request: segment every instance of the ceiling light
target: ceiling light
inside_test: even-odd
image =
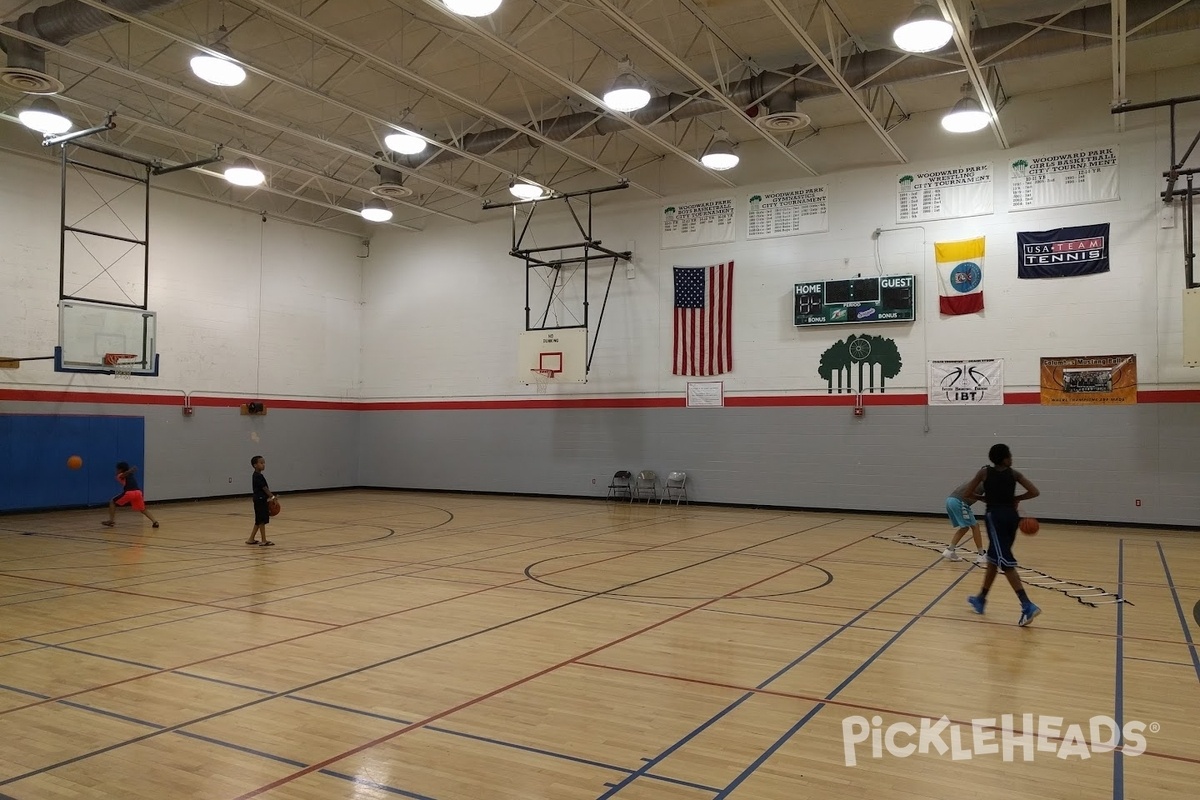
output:
[[[246,79],[246,71],[233,60],[232,56],[224,45],[217,44],[208,48],[223,55],[218,56],[205,53],[192,58],[190,62],[193,73],[198,77],[213,85],[226,87],[239,85]]]
[[[413,155],[418,154],[425,150],[428,144],[425,139],[405,131],[388,134],[384,140],[386,146],[392,151],[406,155]]]
[[[700,160],[705,167],[719,171],[728,170],[738,165],[740,159],[734,151],[732,144],[725,130],[721,128],[715,134],[713,140],[706,149]]]
[[[991,121],[991,117],[973,97],[964,95],[942,119],[942,125],[945,130],[956,133],[967,133],[979,131],[988,125]]]
[[[498,9],[501,4],[502,0],[442,0],[451,12],[462,16],[473,17],[480,17],[489,15]]]
[[[603,101],[607,107],[615,111],[627,113],[641,109],[649,103],[651,95],[644,87],[642,83],[633,72],[631,62],[627,59],[623,59],[619,65],[619,74],[603,97]]]
[[[53,101],[45,97],[39,97],[33,101],[29,107],[18,114],[19,121],[28,128],[46,135],[55,135],[64,133],[72,129],[72,121],[61,112]]]
[[[949,42],[953,33],[952,26],[946,20],[939,9],[929,2],[921,2],[905,22],[894,30],[893,39],[897,46],[908,52],[923,53],[939,50]]]
[[[242,157],[235,160],[224,172],[226,180],[238,186],[256,186],[261,184],[266,180],[264,175],[247,157]]]
[[[363,207],[360,212],[361,216],[365,219],[372,222],[387,222],[392,218],[393,212],[386,207],[381,200],[369,200]]]
[[[550,192],[546,188],[522,178],[520,179],[514,177],[509,184],[509,191],[515,197],[521,200],[535,200],[544,199],[549,196]]]

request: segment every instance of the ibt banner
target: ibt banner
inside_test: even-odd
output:
[[[971,360],[933,360],[929,362],[929,405],[1002,405],[1004,401],[1003,359],[975,359]]]
[[[1070,277],[1109,272],[1109,223],[1094,225],[1068,227],[1044,231],[1018,232],[1018,278],[1023,279],[1032,279]]]

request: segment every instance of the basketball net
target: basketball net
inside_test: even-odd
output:
[[[137,356],[133,354],[119,354],[109,353],[104,356],[104,364],[112,369],[112,373],[115,378],[126,380],[131,379],[133,370],[136,363]]]
[[[537,369],[531,369],[534,378],[538,393],[543,394],[547,393],[549,384],[555,374],[553,370]]]

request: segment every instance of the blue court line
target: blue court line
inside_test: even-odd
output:
[[[32,639],[23,638],[20,641],[30,644],[39,645],[44,648],[60,650],[77,654],[94,657],[129,665],[157,671],[163,669],[155,665],[138,662],[118,657],[94,653],[60,644],[43,643]]]
[[[1193,664],[1187,662],[1166,660],[1132,656],[1127,656],[1124,660],[1153,663],[1166,665],[1177,666],[1192,668]]]
[[[645,776],[648,771],[750,699],[755,696],[756,692],[748,691],[679,740],[652,758],[644,760],[643,766],[599,796],[598,800],[607,800],[639,778]],[[755,687],[755,689],[763,689],[788,672],[818,650],[843,633],[851,628],[861,619],[879,607],[920,578],[941,562],[940,558],[922,569],[915,575],[848,621]],[[964,571],[952,586],[970,573]]]
[[[318,773],[346,780],[355,784],[416,800],[434,800],[434,798],[403,790],[363,778],[322,768]]]
[[[1198,655],[1196,646],[1193,640],[1188,622],[1183,609],[1178,592],[1175,586],[1171,572],[1168,566],[1164,550],[1160,541],[1156,543],[1168,585],[1169,586],[1189,652],[1198,680],[1200,680],[1200,655]]]
[[[961,574],[886,642],[825,697],[825,701],[832,700],[867,669],[906,632],[921,619],[972,571],[966,571]],[[825,707],[826,702],[820,702],[785,733],[721,791],[713,800],[723,800],[747,778],[751,775]]]
[[[1123,617],[1124,603],[1117,603],[1116,614],[1114,720],[1119,731],[1123,730],[1123,685],[1124,681],[1123,670]],[[1124,800],[1124,774],[1123,751],[1117,748],[1114,752],[1113,771],[1113,800]],[[1118,541],[1118,596],[1124,596],[1123,586],[1124,582],[1124,538]]]

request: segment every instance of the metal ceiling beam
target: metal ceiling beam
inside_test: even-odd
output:
[[[254,65],[243,58],[236,61],[248,72],[258,75],[286,88],[332,105],[348,113],[355,114],[376,124],[399,132],[400,128],[396,123],[314,89],[305,86],[280,75]],[[76,0],[82,3],[105,11],[109,14],[131,24],[153,32],[175,42],[215,57],[224,57],[222,53],[162,25],[153,23],[146,18],[111,9],[101,0]],[[432,144],[501,174],[509,174],[510,170],[494,164],[479,156],[429,138]],[[396,164],[397,171],[439,184],[451,190],[452,185],[438,180],[420,176],[418,171]]]
[[[815,63],[821,67],[825,74],[855,106],[860,114],[893,155],[902,163],[907,163],[907,158],[881,123],[877,120],[872,111],[842,74],[838,66],[830,62],[818,45],[791,14],[782,0],[762,0],[773,11],[786,28],[801,44]]]
[[[126,69],[116,64],[92,57],[21,32],[14,29],[5,34],[11,37],[20,39],[97,68],[116,73],[134,82],[146,84],[169,94],[184,98],[194,103],[211,107],[255,125],[270,129],[286,136],[291,136],[322,147],[337,150],[351,156],[390,168],[396,168],[394,162],[369,155],[355,149],[291,127],[262,118],[214,99]],[[414,172],[413,177],[432,184],[438,188],[447,189],[473,199],[483,199],[480,195],[435,181]],[[415,207],[425,210],[422,206]]]
[[[615,178],[626,179],[620,173],[569,148],[531,128],[465,97],[442,87],[401,66],[390,62],[302,18],[269,3],[248,0],[254,7],[291,25],[299,28],[359,57],[378,68],[391,74],[407,84],[440,96],[447,101],[482,118],[489,118],[499,125],[510,128],[517,134],[534,139],[582,164]],[[663,194],[630,180],[629,185],[655,198],[662,198]]]
[[[1010,145],[999,119],[998,111],[990,90],[987,79],[971,48],[971,32],[959,13],[956,4],[953,0],[937,0],[938,5],[953,29],[953,38],[969,80],[975,91],[983,110],[989,114],[989,124],[1001,149],[1008,149]]]
[[[677,72],[698,87],[703,89],[715,100],[752,128],[757,135],[790,160],[813,175],[819,174],[773,135],[759,128],[746,114],[744,108],[740,107],[718,88],[714,86],[632,19],[608,0],[590,0],[591,4],[601,11]]]
[[[678,156],[731,189],[735,184],[724,176],[705,167],[695,155],[660,137],[644,125],[634,120],[630,115],[608,110],[601,99],[581,86],[557,74],[539,62],[531,58],[494,33],[468,18],[454,14],[439,0],[421,0],[427,6],[478,36],[503,53],[506,58],[549,81],[566,89],[626,124],[650,142]],[[393,5],[399,5],[398,0],[388,0]]]
[[[1127,102],[1126,91],[1126,41],[1127,33],[1126,0],[1111,0],[1112,28],[1112,38],[1111,47],[1113,78],[1113,86],[1112,107],[1117,107]],[[1125,115],[1114,115],[1114,124],[1118,132],[1123,131]]]

